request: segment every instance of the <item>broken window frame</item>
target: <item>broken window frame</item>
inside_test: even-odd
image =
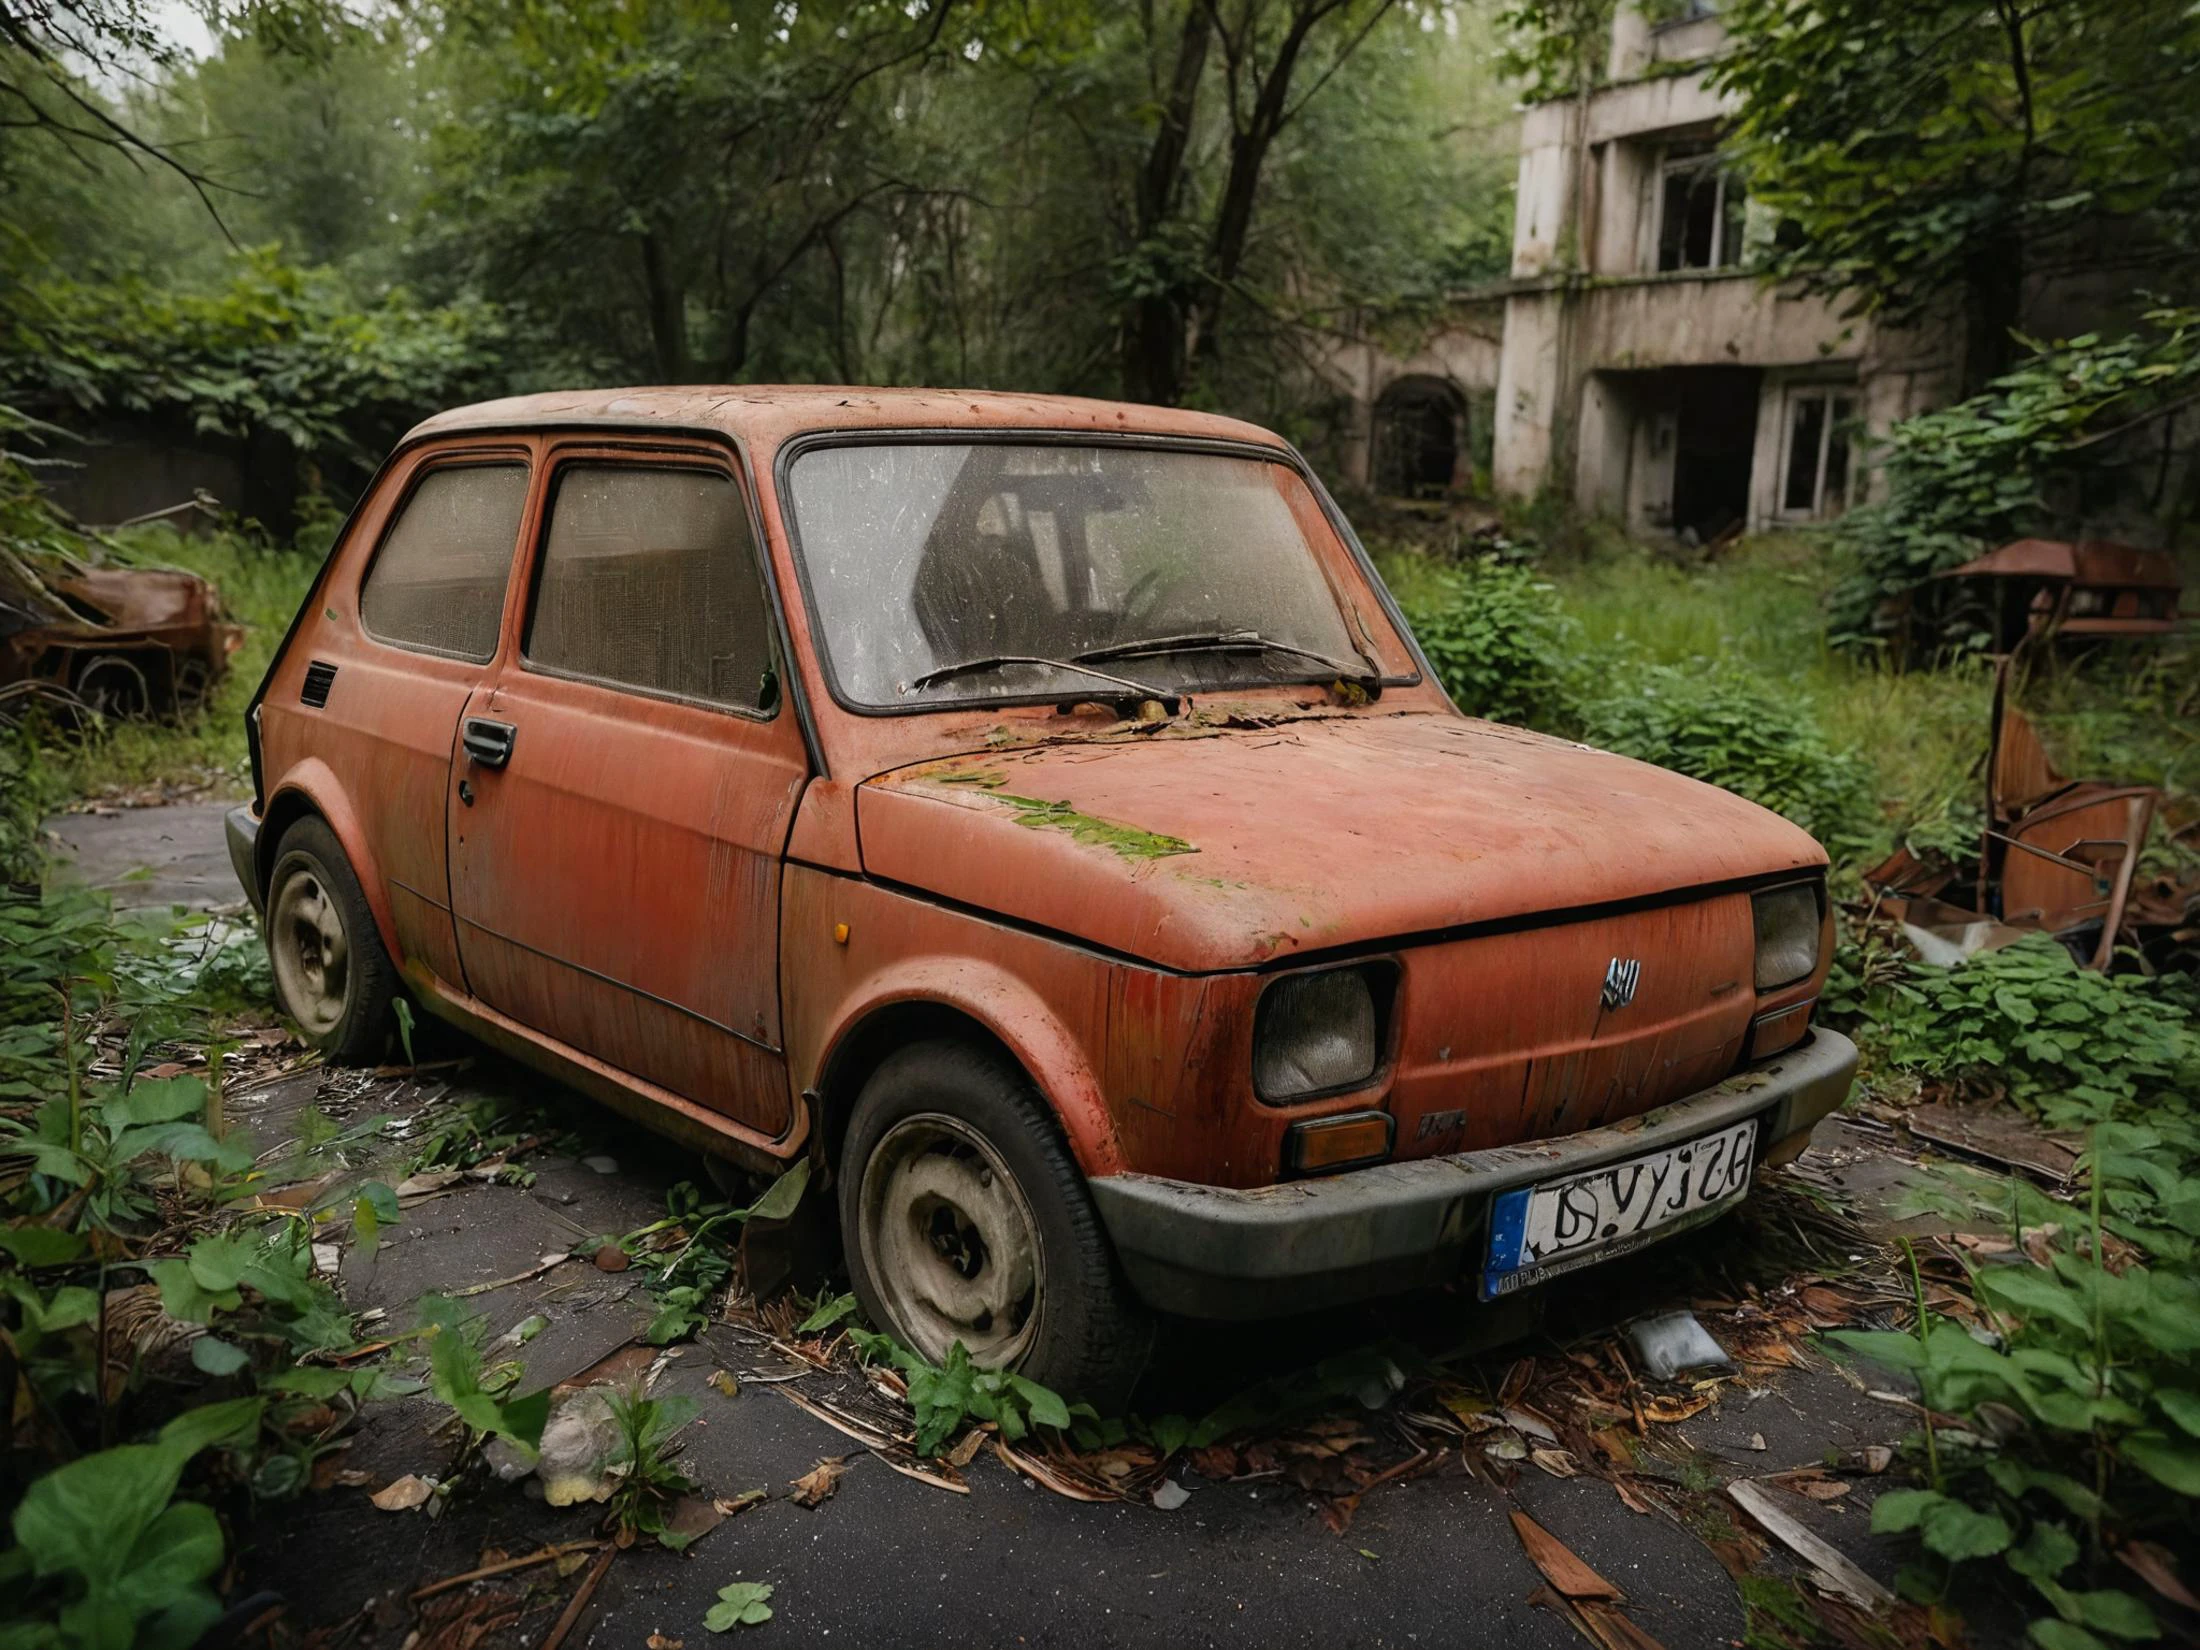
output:
[[[1694,143],[1668,145],[1659,160],[1654,210],[1655,235],[1651,251],[1654,271],[1661,274],[1711,273],[1743,267],[1748,249],[1747,198],[1740,175],[1727,165],[1715,147]],[[1712,187],[1711,238],[1706,263],[1688,263],[1686,232],[1672,245],[1676,261],[1668,265],[1666,227],[1669,197],[1675,185],[1686,179],[1691,193],[1706,178]]]
[[[1854,501],[1858,387],[1850,380],[1789,385],[1782,394],[1780,451],[1775,476],[1777,492],[1773,514],[1777,519],[1793,522],[1830,521],[1845,513]],[[1798,426],[1805,407],[1814,402],[1821,405],[1811,472],[1811,498],[1807,505],[1791,505]],[[1830,496],[1829,471],[1835,450],[1841,454],[1838,496]]]

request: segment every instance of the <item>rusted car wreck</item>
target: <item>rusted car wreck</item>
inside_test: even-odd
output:
[[[208,581],[184,570],[94,565],[46,552],[33,558],[0,547],[0,710],[40,702],[65,715],[89,713],[118,718],[181,713],[198,707],[244,641],[242,627],[227,621],[217,592]]]
[[[1155,1311],[1246,1318],[1454,1280],[1492,1298],[1720,1215],[1844,1097],[1856,1052],[1811,1019],[1830,956],[1823,850],[1803,831],[1740,798],[1648,765],[1472,718],[1448,702],[1344,520],[1295,452],[1269,431],[1194,412],[1006,394],[752,389],[540,395],[437,416],[399,446],[339,539],[250,710],[256,801],[230,815],[231,857],[265,924],[282,1004],[335,1059],[376,1057],[396,993],[708,1154],[768,1172],[807,1156],[832,1194],[852,1282],[872,1320],[934,1359],[952,1349],[1106,1401],[1137,1376]]]
[[[1904,847],[1864,875],[1878,913],[1902,924],[1926,960],[1943,963],[2038,932],[2054,936],[2084,967],[2107,970],[2120,953],[2141,956],[2154,968],[2200,966],[2200,882],[2145,870],[2147,848],[2159,825],[2178,840],[2200,834],[2200,817],[2169,818],[2167,795],[2156,786],[2101,780],[2069,780],[2056,770],[2035,727],[2014,701],[2015,660],[1997,661],[1985,763],[1985,821],[1976,861],[1966,864],[1921,859]]]

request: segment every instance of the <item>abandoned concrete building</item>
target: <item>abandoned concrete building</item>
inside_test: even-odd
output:
[[[1702,0],[1657,24],[1623,4],[1612,29],[1606,79],[1589,97],[1535,104],[1522,115],[1510,280],[1457,299],[1445,326],[1413,357],[1390,356],[1374,345],[1337,357],[1365,433],[1346,457],[1352,479],[1389,496],[1425,495],[1465,483],[1470,452],[1481,448],[1495,492],[1516,498],[1553,490],[1634,530],[1708,540],[1727,532],[1828,520],[1863,495],[1858,439],[1951,396],[1962,362],[1952,328],[1897,330],[1848,313],[1843,302],[1767,286],[1752,265],[1778,228],[1721,161],[1718,144],[1729,106],[1706,72],[1724,29]]]

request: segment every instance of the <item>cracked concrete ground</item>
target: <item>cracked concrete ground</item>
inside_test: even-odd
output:
[[[986,1455],[970,1466],[967,1496],[919,1484],[860,1454],[834,1498],[809,1511],[786,1499],[788,1481],[855,1446],[760,1379],[725,1397],[708,1379],[718,1368],[751,1375],[775,1358],[732,1326],[716,1325],[664,1362],[656,1390],[696,1400],[683,1463],[711,1496],[772,1493],[679,1555],[640,1546],[619,1554],[567,1642],[665,1650],[659,1640],[703,1639],[703,1615],[728,1581],[768,1581],[775,1589],[765,1641],[902,1645],[1574,1645],[1576,1627],[1529,1599],[1542,1582],[1507,1520],[1520,1507],[1626,1593],[1629,1619],[1668,1650],[1739,1643],[1746,1621],[1735,1583],[1699,1527],[1629,1508],[1606,1480],[1523,1471],[1508,1492],[1457,1470],[1383,1486],[1367,1495],[1345,1535],[1328,1530],[1305,1493],[1281,1481],[1211,1484],[1187,1472],[1182,1507],[1077,1503],[1036,1487]],[[593,1160],[535,1152],[530,1187],[463,1182],[411,1206],[374,1254],[346,1253],[340,1280],[352,1307],[399,1326],[422,1293],[468,1291],[493,1340],[538,1313],[548,1326],[516,1350],[528,1387],[569,1379],[632,1346],[652,1307],[634,1272],[606,1273],[575,1259],[512,1283],[545,1256],[661,1217],[669,1187],[696,1174],[692,1159],[604,1116]],[[476,1470],[436,1516],[375,1511],[368,1490],[409,1472],[440,1476],[454,1453],[440,1406],[416,1397],[370,1406],[343,1457],[367,1481],[271,1507],[240,1532],[239,1587],[280,1593],[297,1628],[343,1629],[333,1643],[400,1649],[412,1616],[394,1605],[418,1585],[474,1567],[485,1548],[516,1554],[593,1533],[593,1508],[556,1509]],[[1722,1478],[1767,1475],[1903,1436],[1910,1418],[1852,1373],[1809,1359],[1762,1389],[1730,1388],[1710,1410],[1658,1433],[1658,1447],[1711,1502]],[[1170,1326],[1139,1407],[1191,1413],[1252,1382],[1406,1329],[1429,1345],[1471,1333],[1478,1308],[1450,1294],[1260,1326]],[[140,904],[233,902],[217,806],[193,805],[57,821],[77,876]],[[350,1121],[503,1091],[545,1101],[587,1124],[588,1103],[484,1054],[468,1069],[434,1079],[308,1070],[234,1099],[234,1114],[269,1143],[287,1137],[307,1105]],[[1548,1288],[1552,1319],[1593,1328],[1672,1304],[1692,1258],[1714,1258],[1739,1228],[1729,1222]],[[1886,1581],[1894,1561],[1866,1535],[1871,1483],[1836,1505],[1794,1500],[1800,1518]],[[574,1587],[545,1568],[522,1577],[535,1603],[510,1634],[537,1643]],[[385,1170],[406,1153],[382,1134]]]

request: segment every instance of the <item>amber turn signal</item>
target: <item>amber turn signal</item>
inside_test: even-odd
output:
[[[1384,1112],[1357,1112],[1298,1123],[1286,1135],[1286,1158],[1288,1166],[1297,1173],[1322,1172],[1387,1157],[1391,1145],[1392,1118]]]
[[[1815,998],[1760,1016],[1751,1023],[1746,1060],[1753,1061],[1786,1051],[1800,1042],[1808,1031]]]

